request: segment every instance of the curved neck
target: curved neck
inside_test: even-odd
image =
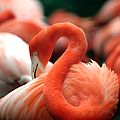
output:
[[[68,47],[65,52],[57,61],[52,68],[48,75],[47,75],[44,87],[44,94],[45,104],[50,114],[59,120],[73,120],[75,116],[77,117],[77,115],[73,114],[74,113],[78,113],[76,108],[68,103],[67,102],[62,93],[62,88],[64,80],[66,76],[69,71],[69,69],[71,66],[72,65],[78,63],[81,59],[84,54],[85,54],[87,47],[86,37],[81,29],[69,23],[60,23],[49,27],[46,31],[46,41],[49,41],[49,45],[48,49],[52,52],[56,41],[59,39],[57,38],[64,36],[68,38],[70,42],[69,43]],[[47,44],[46,45],[47,47]]]

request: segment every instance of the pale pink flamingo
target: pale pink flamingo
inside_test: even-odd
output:
[[[26,83],[31,80],[31,75],[30,77],[31,69],[31,63],[29,55],[28,45],[27,44],[32,37],[40,31],[43,27],[38,25],[34,22],[31,20],[20,20],[16,19],[16,18],[10,10],[5,10],[2,12],[0,12],[0,46],[1,50],[0,53],[1,53],[0,57],[1,61],[0,66],[1,66],[0,77],[0,97],[4,96],[5,95],[14,89]],[[48,70],[52,63],[49,63],[47,66],[46,70]],[[13,68],[11,67],[12,65],[17,67]],[[26,43],[22,42],[21,40],[24,40]],[[23,55],[21,52],[21,51],[25,53]],[[20,56],[18,58],[18,54],[19,52]],[[16,37],[19,36],[20,38]],[[17,51],[15,50],[16,48],[17,50]],[[25,60],[24,58],[25,55]],[[24,65],[24,70],[23,68]],[[18,46],[18,50],[17,48]],[[9,56],[8,54],[9,52]],[[13,34],[10,34],[11,33]],[[16,35],[13,35],[14,34]]]
[[[17,19],[23,19],[21,20],[26,19],[31,19],[36,22],[39,23],[40,23],[40,22],[44,17],[42,3],[41,5],[40,1],[36,0],[0,0],[0,9],[1,11],[6,10],[6,9],[11,11],[15,16]]]
[[[63,55],[53,66],[49,73],[46,76],[45,74],[22,86],[13,91],[0,100],[0,115],[1,119],[8,120],[54,120],[52,119],[59,120],[110,120],[112,117],[117,105],[118,99],[118,82],[117,77],[114,73],[107,69],[105,64],[100,68],[98,64],[94,62],[90,64],[85,64],[80,61],[82,57],[85,53],[87,46],[85,35],[83,31],[79,28],[69,23],[60,23],[49,27],[43,30],[31,40],[30,44],[30,51],[31,57],[37,53],[40,63],[45,67],[51,55],[54,48],[55,43],[57,39],[63,36],[67,37],[70,41],[69,45],[67,49]],[[43,84],[45,79],[45,85]],[[64,83],[64,78],[66,80]],[[50,114],[46,111],[48,110]],[[52,116],[51,118],[50,113]],[[44,86],[44,91],[43,89]]]
[[[29,54],[29,49],[27,44],[20,38],[15,35],[8,33],[1,32],[0,35],[0,97],[4,96],[5,95],[17,87],[26,83],[31,80],[31,62]]]

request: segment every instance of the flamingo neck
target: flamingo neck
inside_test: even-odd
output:
[[[48,31],[46,32],[50,33],[48,35],[49,41],[53,43],[53,44],[57,41],[59,37],[63,36],[67,37],[70,41],[67,49],[65,52],[58,60],[54,65],[52,69],[47,76],[46,79],[44,87],[44,97],[46,105],[47,108],[50,113],[53,116],[58,120],[71,120],[75,119],[73,113],[78,113],[76,108],[67,102],[62,93],[62,89],[63,83],[71,65],[78,63],[84,54],[85,54],[87,46],[86,39],[81,29],[69,23],[63,23],[61,24],[57,24],[53,27],[49,27]],[[52,49],[53,51],[53,47],[52,45]],[[76,117],[78,116],[77,114]]]

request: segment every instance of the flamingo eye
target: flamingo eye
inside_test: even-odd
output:
[[[40,61],[38,57],[37,52],[34,52],[32,57],[31,58],[32,63],[31,67],[31,71],[32,73],[31,74],[33,79],[36,78],[36,72],[38,68],[43,72],[45,72],[45,69],[43,65]]]

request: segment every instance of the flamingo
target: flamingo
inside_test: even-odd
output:
[[[5,22],[1,24],[0,28],[0,32],[6,32],[11,33],[16,35],[26,42],[26,43],[30,43],[29,42],[38,32],[44,28],[45,27],[41,25],[41,26],[36,24],[36,23],[31,20],[25,20],[11,19],[12,20],[5,21]]]
[[[96,17],[95,16],[97,22],[100,23],[104,23],[109,21],[117,16],[119,16],[120,14],[120,1],[118,0],[110,0],[106,1],[106,2],[97,14]]]
[[[108,57],[106,60],[106,62],[107,66],[116,72],[118,76],[119,80],[119,86],[120,84],[120,45],[118,45],[120,44],[116,45],[116,47]],[[120,91],[119,93],[119,99],[120,97]]]
[[[11,91],[17,87],[22,85],[31,80],[31,75],[30,77],[31,69],[31,61],[30,59],[28,45],[21,39],[15,35],[9,33],[5,33],[4,32],[0,33],[0,66],[0,97],[1,97],[7,94]]]
[[[1,12],[0,13],[0,24],[4,22],[5,21],[15,18],[14,14],[9,10],[5,10]]]
[[[27,44],[20,38],[15,35],[9,33],[5,33],[3,32],[1,33],[0,34],[0,61],[1,59],[0,66],[0,97],[2,97],[4,96],[14,89],[24,84],[25,84],[31,80],[32,80],[31,75],[31,62],[29,54],[29,49],[28,44]],[[45,71],[48,72],[52,66],[52,63],[50,62],[48,62],[47,67],[46,65]],[[34,61],[35,58],[31,59]],[[32,63],[35,64],[36,61]],[[16,67],[13,67],[14,66]]]
[[[106,58],[110,56],[116,47],[118,44],[119,46],[120,40],[120,32],[118,35],[111,37],[108,41],[106,45],[105,43],[104,50],[104,54]]]
[[[93,48],[94,48],[95,53],[99,55],[103,54],[104,57],[110,56],[109,55],[112,51],[113,47],[114,49],[115,44],[117,44],[119,42],[120,38],[120,17],[117,17],[115,18],[108,23],[108,24],[104,26],[96,32],[96,34],[94,38]]]
[[[58,10],[56,11],[49,17],[48,22],[50,25],[53,24],[63,22],[70,22],[83,29],[86,31],[89,31],[94,25],[94,21],[90,18],[86,18],[80,17],[72,13],[70,13],[64,10]]]
[[[85,31],[89,41],[88,42],[90,43],[88,47],[91,49],[90,46],[91,48],[93,32],[95,26],[94,25],[94,21],[89,18],[86,18],[80,17],[74,14],[61,9],[60,9],[58,10],[57,10],[54,12],[53,13],[48,19],[48,23],[51,25],[57,23],[70,22],[83,29],[85,30],[83,31]],[[61,56],[66,49],[69,42],[69,40],[68,40],[64,37],[62,38],[60,38],[56,43],[55,50],[54,48],[53,54],[51,58],[51,60],[53,59],[55,61]],[[83,58],[84,63],[85,62],[88,62],[89,60],[89,59],[86,54]],[[65,39],[67,40],[64,40]]]
[[[1,61],[0,66],[0,98],[4,96],[14,89],[26,83],[31,80],[31,75],[30,77],[31,69],[31,61],[30,61],[28,45],[22,41],[24,40],[20,39],[22,38],[26,40],[28,40],[28,38],[35,34],[36,31],[39,32],[40,28],[32,23],[26,22],[17,22],[17,27],[14,27],[14,29],[13,29],[14,23],[11,24],[13,25],[7,25],[6,27],[6,23],[9,23],[8,21],[14,21],[15,17],[13,13],[9,10],[5,10],[1,12],[0,13],[0,26],[2,30],[1,29],[0,36],[0,57]],[[17,37],[18,36],[8,33],[4,32],[2,32],[6,30],[7,32],[11,30],[11,32],[15,33],[21,36],[21,38]],[[34,32],[32,33],[29,31],[28,27],[31,28],[31,27],[34,28]],[[28,33],[28,32],[32,34],[33,35],[25,34],[26,33]],[[23,30],[25,29],[23,28],[28,28],[24,31]],[[11,66],[16,66],[15,68]],[[21,51],[23,52],[21,55]],[[22,32],[24,32],[25,32],[24,34]],[[19,57],[18,55],[19,52]],[[24,70],[23,68],[24,65]],[[35,29],[36,28],[38,29]],[[24,58],[26,59],[23,59]]]
[[[31,80],[31,75],[30,77],[31,69],[31,63],[29,55],[29,51],[27,43],[29,43],[30,39],[40,31],[40,30],[44,28],[42,26],[38,26],[37,24],[30,20],[23,20],[11,19],[13,17],[9,17],[14,14],[8,10],[6,10],[0,14],[1,21],[0,30],[0,42],[1,54],[0,59],[1,57],[1,63],[0,65],[2,69],[0,72],[1,73],[1,77],[0,78],[2,82],[0,85],[0,97],[4,96],[12,90],[21,85],[22,85]],[[48,70],[51,66],[53,64],[49,62],[46,69],[44,70],[48,71]],[[10,65],[13,64],[13,66],[16,66],[16,69],[10,68]],[[18,54],[21,51],[25,52],[23,53],[18,56]],[[10,61],[6,61],[4,56],[6,56],[6,58]],[[15,51],[16,48],[18,51],[18,53]],[[17,83],[21,81],[23,82],[21,83]],[[7,81],[12,81],[12,83],[10,82]],[[10,53],[8,56],[8,52]],[[22,40],[25,42],[20,41]],[[10,20],[7,19],[11,18],[10,19]],[[24,60],[22,59],[25,58]],[[24,70],[23,68],[24,65]],[[32,28],[32,32],[31,30]],[[13,63],[14,61],[14,65]],[[18,49],[17,48],[18,46]],[[26,76],[23,76],[24,75]],[[25,80],[26,79],[28,80]]]
[[[118,80],[116,75],[107,68],[105,63],[101,69],[98,64],[94,62],[90,64],[85,64],[79,61],[85,53],[87,48],[87,44],[85,34],[81,29],[70,23],[59,23],[54,25],[47,27],[49,28],[44,29],[39,33],[31,40],[29,44],[31,58],[32,56],[37,55],[41,64],[45,67],[49,60],[51,55],[54,48],[55,43],[61,36],[65,36],[70,40],[69,45],[67,49],[63,55],[56,62],[48,73],[44,73],[32,81],[16,89],[4,97],[0,101],[0,118],[6,120],[53,120],[53,119],[58,120],[109,120],[112,116],[116,108],[118,101]],[[62,90],[63,82],[65,77],[71,80],[65,82]],[[63,97],[62,91],[65,93]],[[78,80],[75,78],[79,76]],[[78,89],[80,92],[79,94]],[[44,56],[43,54],[44,51]],[[45,80],[45,85],[44,83]]]
[[[5,10],[1,12],[0,13],[0,24],[1,22],[0,29],[0,45],[1,53],[0,57],[1,61],[0,65],[1,67],[0,75],[1,73],[0,80],[0,97],[2,97],[4,96],[14,89],[26,83],[31,80],[31,75],[30,77],[31,69],[31,63],[29,55],[29,51],[27,43],[29,43],[29,40],[42,29],[43,29],[43,26],[40,26],[31,20],[20,20],[16,19],[16,18],[10,10]],[[48,71],[50,68],[52,64],[52,63],[49,62],[45,70]],[[16,68],[12,68],[11,65],[16,66]],[[21,52],[19,51],[24,51],[24,53],[20,54]],[[26,43],[22,42],[21,40],[24,40]],[[18,54],[19,52],[19,56],[18,58]],[[25,58],[24,60],[22,59]],[[24,70],[23,68],[24,65]],[[32,32],[31,30],[32,28]],[[16,48],[17,50],[15,50]],[[9,52],[9,56],[8,54]],[[10,34],[11,33],[13,34]],[[18,49],[17,48],[18,46]]]
[[[44,17],[43,12],[43,8],[41,2],[39,1],[38,3],[38,0],[0,0],[0,9],[1,11],[6,10],[6,9],[11,11],[16,17],[18,19],[32,19],[32,20],[37,22],[38,24]]]
[[[3,11],[0,12],[0,24],[1,22],[0,28],[0,32],[8,32],[16,35],[23,39],[26,43],[29,43],[30,39],[36,35],[39,31],[45,27],[47,27],[47,24],[44,23],[42,19],[43,18],[42,11],[41,7],[39,6],[38,8],[38,1],[36,1],[30,0],[32,1],[26,0],[22,1],[22,2],[18,0],[4,0],[0,1],[0,7],[3,8]],[[34,11],[34,16],[33,18],[33,13],[31,17],[31,13]],[[29,7],[25,7],[26,5],[28,6],[29,4]],[[32,12],[30,12],[31,10]]]

